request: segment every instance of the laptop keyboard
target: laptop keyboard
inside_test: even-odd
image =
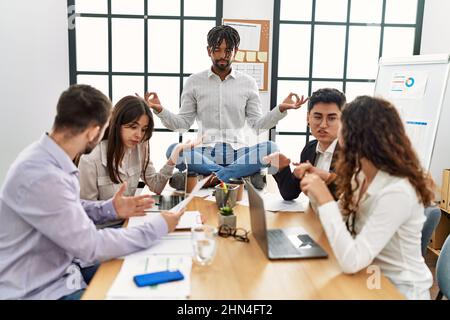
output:
[[[298,254],[298,251],[286,236],[282,230],[278,229],[270,229],[272,230],[267,230],[267,234],[269,246],[269,250],[272,254],[277,255],[283,255]]]

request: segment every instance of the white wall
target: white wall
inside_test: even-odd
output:
[[[421,54],[450,53],[450,21],[449,17],[450,9],[450,1],[446,0],[426,0],[425,3],[424,16],[421,45]]]
[[[69,86],[68,38],[66,1],[58,0],[42,0],[38,1],[20,0],[0,0],[0,117],[1,121],[0,130],[0,186],[3,181],[9,167],[20,151],[26,146],[39,138],[41,134],[50,129],[53,121],[57,99],[62,91]]]
[[[223,0],[223,19],[236,19],[259,20],[270,20],[269,47],[269,55],[268,92],[260,92],[263,113],[269,112],[270,108],[271,69],[272,63],[272,52],[273,30],[274,0]],[[247,126],[246,131],[246,135],[249,139],[248,143],[251,145],[268,139],[268,132],[263,133],[259,136],[257,138]]]
[[[223,0],[223,19],[236,19],[259,20],[270,20],[270,34],[269,39],[270,43],[269,48],[269,72],[268,76],[269,82],[268,86],[269,90],[268,92],[263,92],[260,94],[264,112],[270,111],[269,103],[270,105],[270,82],[271,76],[272,54],[273,28],[274,0]]]

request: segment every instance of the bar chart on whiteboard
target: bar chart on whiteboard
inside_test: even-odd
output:
[[[418,155],[422,164],[426,166],[428,159],[428,153],[422,152],[420,151],[430,149],[430,137],[433,133],[431,130],[431,126],[429,121],[417,120],[405,120],[405,129],[407,134],[409,138],[413,143],[414,148],[415,148]]]

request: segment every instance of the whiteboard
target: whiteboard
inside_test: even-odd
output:
[[[393,103],[398,109],[408,135],[423,167],[430,171],[436,183],[440,186],[442,178],[442,170],[450,167],[450,117],[449,58],[448,54],[442,55],[427,55],[398,58],[381,58],[375,87],[375,96],[379,96]]]

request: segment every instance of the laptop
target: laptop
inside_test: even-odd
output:
[[[184,191],[182,195],[152,195],[152,197],[155,201],[155,203],[152,208],[146,210],[146,211],[151,212],[165,210],[170,210],[181,202],[186,198],[187,184],[188,172],[187,167],[184,172],[185,176],[185,182]]]
[[[250,212],[251,228],[253,235],[261,249],[270,260],[287,259],[322,258],[326,258],[328,255],[306,232],[303,228],[299,227],[276,229],[266,229],[266,214],[263,200],[251,183],[246,181],[248,191]]]

